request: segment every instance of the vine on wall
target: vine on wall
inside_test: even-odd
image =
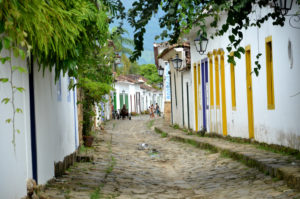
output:
[[[11,71],[9,77],[1,77],[0,82],[4,84],[9,84],[11,88],[11,96],[1,99],[1,103],[7,104],[11,104],[13,113],[11,118],[6,119],[6,123],[12,124],[13,132],[13,138],[12,142],[15,148],[15,133],[20,133],[22,130],[17,128],[15,123],[16,115],[22,113],[22,109],[15,105],[16,92],[24,93],[25,89],[14,84],[14,75],[17,71],[22,74],[28,72],[25,68],[12,65],[12,61],[13,57],[23,59],[33,57],[39,64],[39,69],[45,71],[54,69],[56,81],[62,72],[78,79],[77,86],[86,91],[84,92],[103,90],[94,95],[88,95],[95,101],[101,100],[98,95],[103,95],[109,92],[112,83],[111,76],[111,72],[102,73],[95,79],[95,75],[86,71],[95,71],[95,67],[99,70],[111,71],[111,58],[114,54],[112,50],[107,50],[107,44],[108,40],[111,36],[109,32],[109,23],[113,21],[113,18],[125,18],[124,8],[119,0],[11,0],[7,1],[0,1],[0,53],[3,47],[10,52],[9,56],[0,57],[1,64],[8,63]],[[109,59],[103,59],[96,56],[105,50],[104,56],[109,57]],[[120,31],[116,31],[115,34],[120,34]]]

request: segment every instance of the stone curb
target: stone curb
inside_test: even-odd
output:
[[[295,160],[298,164],[291,165],[291,163],[287,160],[286,156],[281,155],[283,159],[279,161],[275,159],[270,158],[270,155],[273,155],[278,158],[279,155],[275,153],[270,152],[266,152],[259,149],[255,149],[258,154],[249,152],[242,144],[232,143],[229,144],[237,148],[221,146],[213,141],[209,141],[200,137],[193,136],[189,135],[182,135],[183,131],[175,129],[165,126],[160,127],[156,126],[155,131],[160,134],[167,133],[168,137],[175,141],[179,141],[185,143],[191,144],[198,148],[210,150],[215,152],[219,152],[228,156],[245,164],[250,167],[256,168],[268,175],[281,179],[285,181],[289,187],[296,189],[300,192],[300,170],[299,161]],[[221,142],[230,142],[224,140]],[[208,138],[211,139],[217,139],[215,138]]]

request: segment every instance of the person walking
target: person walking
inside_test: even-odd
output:
[[[154,118],[154,105],[152,104],[150,108],[150,118]]]
[[[158,104],[156,102],[155,111],[157,115],[157,117],[160,116],[160,112]]]

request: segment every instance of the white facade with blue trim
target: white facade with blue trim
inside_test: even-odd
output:
[[[68,91],[69,77],[61,75],[56,83],[54,79],[54,72],[45,71],[44,76],[42,71],[38,71],[38,65],[34,64],[33,71],[33,75],[25,74],[21,74],[16,71],[13,75],[13,81],[16,86],[26,88],[23,93],[15,92],[15,106],[22,109],[23,113],[16,114],[15,127],[20,130],[20,134],[16,133],[16,146],[12,145],[13,134],[12,123],[5,122],[8,118],[12,118],[12,104],[8,104],[0,103],[0,151],[1,155],[0,174],[0,198],[11,199],[18,199],[26,195],[26,181],[31,178],[36,178],[39,184],[44,184],[54,177],[54,163],[61,161],[67,156],[75,152],[79,144],[78,137],[77,105],[76,90]],[[11,98],[11,86],[7,83],[0,83],[0,99],[7,98]],[[0,78],[10,78],[11,73],[9,65],[7,64],[0,64]],[[27,68],[28,64],[24,60],[12,58],[12,64]],[[1,56],[8,56],[8,52],[3,50]],[[35,136],[35,143],[33,142]]]

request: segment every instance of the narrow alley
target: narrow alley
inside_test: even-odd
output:
[[[157,198],[161,199],[166,198],[197,198],[201,199],[218,198],[251,198],[255,199],[260,198],[278,198],[283,199],[300,198],[300,193],[286,186],[285,182],[271,177],[264,174],[255,169],[247,167],[241,163],[216,153],[199,149],[189,145],[169,140],[169,138],[155,133],[153,128],[158,119],[152,120],[145,116],[133,117],[131,121],[127,120],[113,120],[106,123],[105,130],[97,134],[93,149],[81,153],[93,154],[94,158],[93,162],[83,162],[77,163],[69,169],[63,177],[57,178],[47,185],[41,194],[45,197],[54,198],[76,198],[80,199],[89,198],[93,199],[100,198]]]

